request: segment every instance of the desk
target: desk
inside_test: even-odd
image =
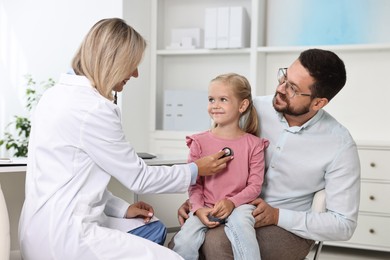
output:
[[[165,165],[169,166],[175,164],[184,164],[187,162],[187,158],[186,157],[174,156],[161,155],[157,155],[157,157],[152,159],[147,159],[143,160],[148,164],[146,165],[153,166]]]
[[[25,184],[25,174],[27,166],[6,166],[2,165],[0,168],[0,182],[7,205],[10,220],[11,242],[11,250],[19,250],[18,235],[18,227],[19,219],[24,200]],[[137,195],[130,191],[114,178],[112,178],[107,188],[115,195],[124,199],[130,203],[134,203],[135,201],[142,200],[150,204],[154,207],[156,215],[165,223],[172,223],[172,218],[176,220],[175,226],[178,225],[176,214],[178,208],[185,199],[179,197],[174,204],[169,201],[174,200],[176,194],[160,195]],[[166,165],[181,164],[186,163],[187,159],[183,157],[182,158],[175,156],[157,156],[156,158],[144,160],[150,166]],[[157,198],[160,196],[163,198]],[[159,215],[161,212],[161,218]]]
[[[26,166],[1,166],[0,169],[0,174],[7,173],[19,173],[17,172],[25,173],[26,171]]]
[[[13,159],[9,162],[7,162],[0,160],[0,174],[5,173],[13,173],[22,172],[22,173],[26,171],[27,159],[28,158],[16,158],[14,159]]]
[[[187,162],[187,158],[183,157],[173,156],[159,155],[155,158],[151,159],[145,159],[146,164],[150,166],[168,165],[179,164],[183,164]],[[27,159],[23,158],[24,159],[13,159],[12,163],[3,164],[5,163],[0,163],[0,174],[3,173],[11,173],[22,172],[26,172],[27,164]]]

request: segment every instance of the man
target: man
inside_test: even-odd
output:
[[[346,128],[339,123],[323,109],[328,103],[343,87],[346,81],[346,73],[343,61],[333,52],[317,49],[310,49],[302,52],[297,60],[293,62],[289,68],[283,68],[278,71],[278,85],[274,96],[257,97],[254,102],[260,118],[260,135],[270,141],[270,145],[266,151],[266,171],[264,183],[260,197],[251,203],[257,206],[253,213],[256,222],[255,226],[262,259],[284,259],[303,259],[308,253],[315,240],[348,240],[352,235],[357,225],[360,191],[360,165],[356,145]],[[201,251],[207,259],[233,259],[230,244],[221,226],[208,231]],[[323,189],[326,193],[326,213],[315,213],[310,210],[314,193]],[[185,202],[178,212],[181,224],[188,216],[189,205]]]

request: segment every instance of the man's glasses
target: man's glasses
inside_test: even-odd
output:
[[[287,79],[287,68],[279,68],[277,75],[277,79],[279,83],[279,85],[285,84],[285,91],[287,95],[290,99],[296,96],[296,95],[301,96],[311,96],[311,94],[304,93],[298,92],[296,86],[290,83]]]

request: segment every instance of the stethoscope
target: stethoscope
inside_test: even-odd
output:
[[[225,154],[222,156],[220,157],[223,158],[228,156],[232,156],[234,153],[232,149],[228,147],[225,147],[221,150],[224,151]]]
[[[114,97],[114,104],[117,104],[117,93],[115,90]]]

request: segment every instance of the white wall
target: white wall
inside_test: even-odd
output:
[[[24,108],[24,75],[31,74],[37,82],[45,81],[50,77],[57,81],[60,74],[68,70],[72,58],[83,38],[92,25],[101,19],[111,17],[122,17],[149,41],[150,37],[150,0],[80,0],[55,1],[51,0],[0,0],[0,138],[2,138],[5,126],[12,120],[14,115],[26,115]],[[143,61],[139,68],[140,77],[129,81],[120,100],[122,106],[124,129],[129,140],[138,151],[147,151],[148,147],[150,79],[150,51],[148,47]],[[0,183],[4,183],[8,189],[3,188],[9,208],[11,229],[11,250],[18,250],[17,230],[20,212],[24,198],[24,173],[16,174],[12,173],[0,175]],[[109,184],[110,190],[115,194],[131,202],[133,201],[133,194],[114,179]],[[3,147],[0,157],[6,154]]]
[[[133,78],[128,82],[122,94],[122,112],[123,126],[127,139],[135,149],[138,152],[149,152],[150,126],[151,121],[150,116],[150,96],[151,82],[150,71],[151,65],[150,65],[151,11],[151,0],[123,0],[124,19],[146,39],[148,45],[144,55],[144,57],[139,67],[139,77],[135,79]]]
[[[66,71],[76,50],[87,32],[94,23],[103,18],[123,16],[123,0],[113,0],[109,1],[101,0],[68,0],[64,1],[38,0],[31,1],[25,0],[0,0],[0,137],[2,137],[6,125],[12,120],[14,115],[25,115],[24,106],[24,75],[31,74],[37,82],[45,81],[50,77],[57,81],[61,73]]]
[[[12,120],[14,115],[25,115],[24,106],[24,75],[31,74],[37,82],[45,81],[50,77],[57,81],[61,73],[66,71],[76,50],[87,32],[94,23],[103,18],[123,16],[123,5],[122,0],[68,0],[64,1],[42,0],[0,0],[0,138],[2,138],[5,126]],[[24,174],[11,173],[7,177],[3,174],[0,179],[4,186],[9,188],[4,191],[7,200],[10,217],[11,231],[11,249],[16,251],[19,247],[17,240],[17,230],[19,215],[23,201]],[[117,193],[125,193],[113,179],[113,190]],[[125,192],[127,197],[132,201],[132,195]],[[4,147],[0,156],[5,156]]]
[[[267,14],[278,14],[276,15],[267,15],[267,45],[272,46],[291,46],[314,45],[355,44],[389,43],[390,37],[387,26],[390,21],[390,2],[387,0],[340,0],[336,1],[288,0],[273,0],[268,2]],[[288,20],[288,26],[285,25]]]

